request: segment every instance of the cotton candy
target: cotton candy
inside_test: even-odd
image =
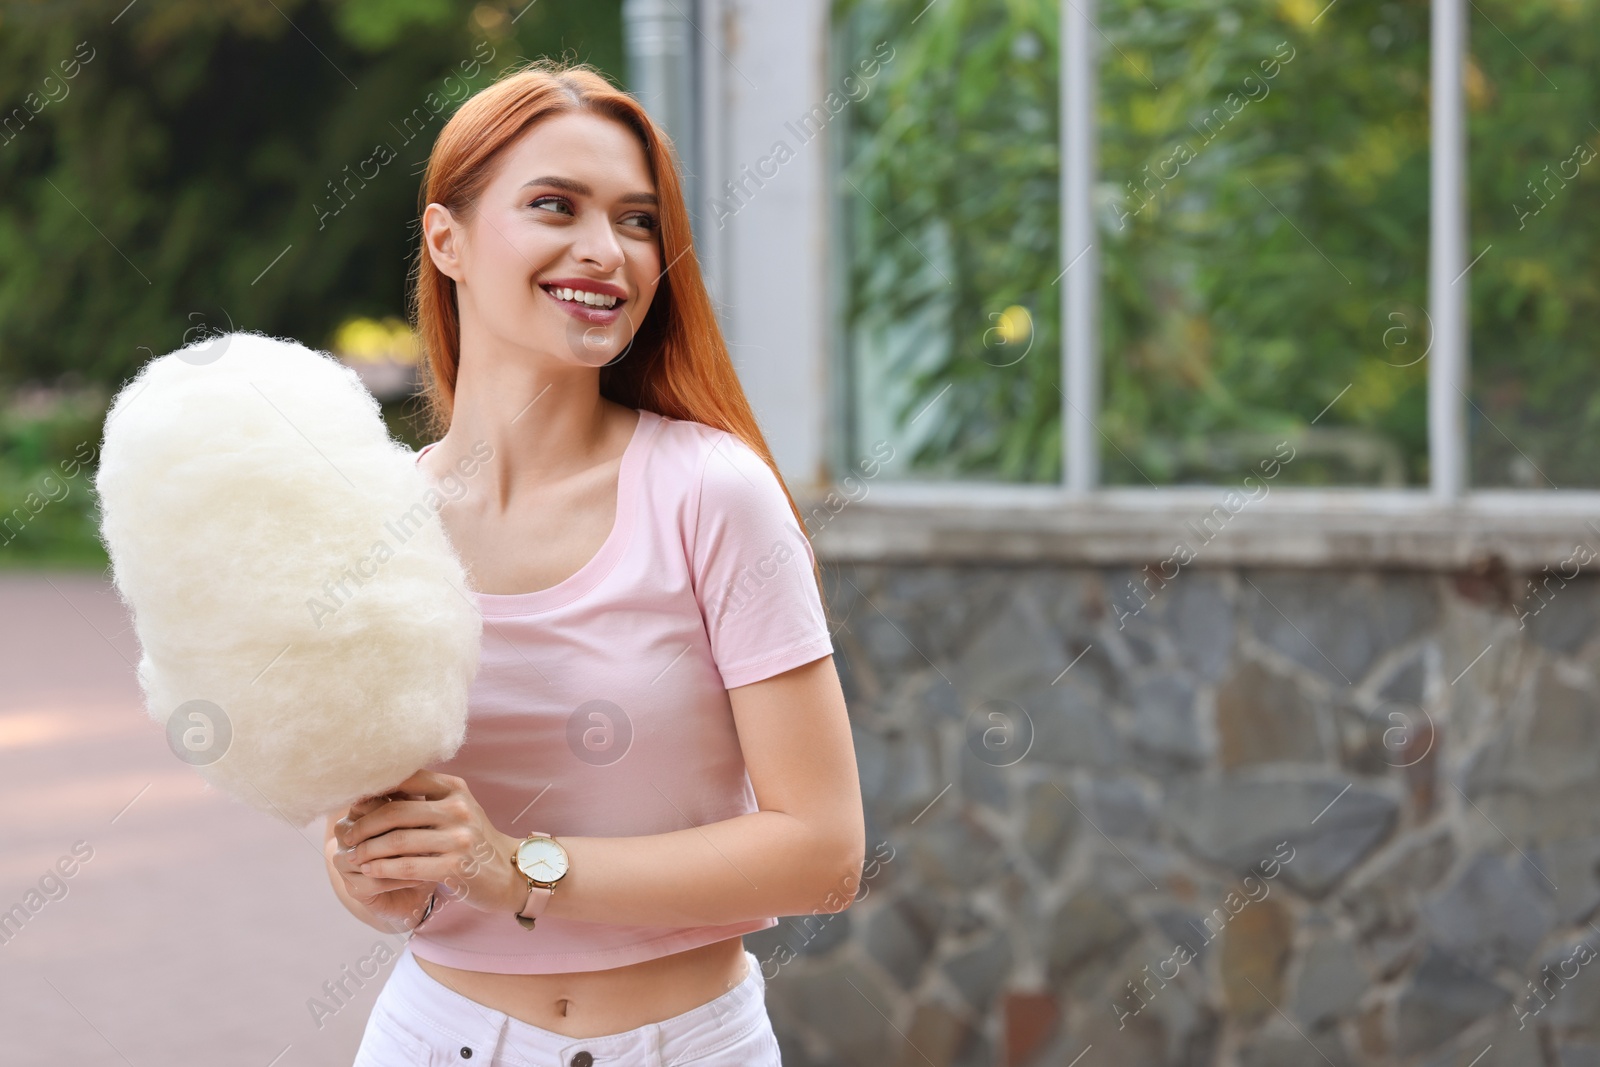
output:
[[[297,827],[367,796],[385,793],[423,766],[452,757],[465,739],[468,690],[477,669],[483,622],[461,564],[437,514],[446,498],[427,483],[410,449],[390,438],[376,402],[350,367],[295,342],[248,331],[209,336],[149,362],[116,396],[107,418],[95,484],[114,585],[130,610],[141,651],[138,676],[148,714],[165,728],[173,750],[214,786]]]

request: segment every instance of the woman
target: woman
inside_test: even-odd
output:
[[[779,1064],[759,963],[741,935],[776,925],[776,916],[840,911],[854,898],[866,836],[854,753],[814,556],[732,367],[691,248],[688,216],[666,139],[637,104],[590,68],[533,61],[469,99],[442,130],[428,162],[414,310],[430,363],[429,401],[442,437],[417,455],[427,478],[466,483],[439,512],[473,579],[486,628],[465,743],[456,755],[328,822],[326,848],[333,888],[352,914],[380,930],[415,929],[373,1009],[356,1064]]]

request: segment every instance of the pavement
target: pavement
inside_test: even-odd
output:
[[[322,857],[320,820],[298,831],[215,790],[168,749],[162,729],[147,715],[134,673],[139,653],[128,612],[102,574],[0,571],[0,1064],[71,1064],[75,1067],[350,1067],[368,1014],[404,938],[368,928],[343,909],[328,881]],[[388,958],[374,977],[360,978],[357,963]],[[323,984],[343,979],[348,994],[329,995]],[[4,920],[19,905],[27,921]]]

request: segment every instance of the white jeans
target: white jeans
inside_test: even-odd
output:
[[[458,994],[427,974],[416,962],[408,946],[401,953],[370,1014],[353,1067],[624,1067],[782,1067],[778,1047],[765,1004],[765,983],[757,958],[746,949],[750,973],[738,986],[711,1001],[660,1022],[601,1037],[575,1039],[529,1024]]]

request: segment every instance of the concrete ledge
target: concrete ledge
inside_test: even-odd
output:
[[[1226,486],[1161,489],[1107,489],[1077,496],[1056,488],[975,484],[857,483],[853,500],[844,490],[795,492],[819,559],[841,562],[1054,563],[1145,566],[1171,559],[1180,566],[1262,565],[1535,572],[1548,566],[1567,575],[1600,566],[1600,491],[1481,491],[1455,506],[1442,506],[1423,490],[1277,489],[1254,497]]]

